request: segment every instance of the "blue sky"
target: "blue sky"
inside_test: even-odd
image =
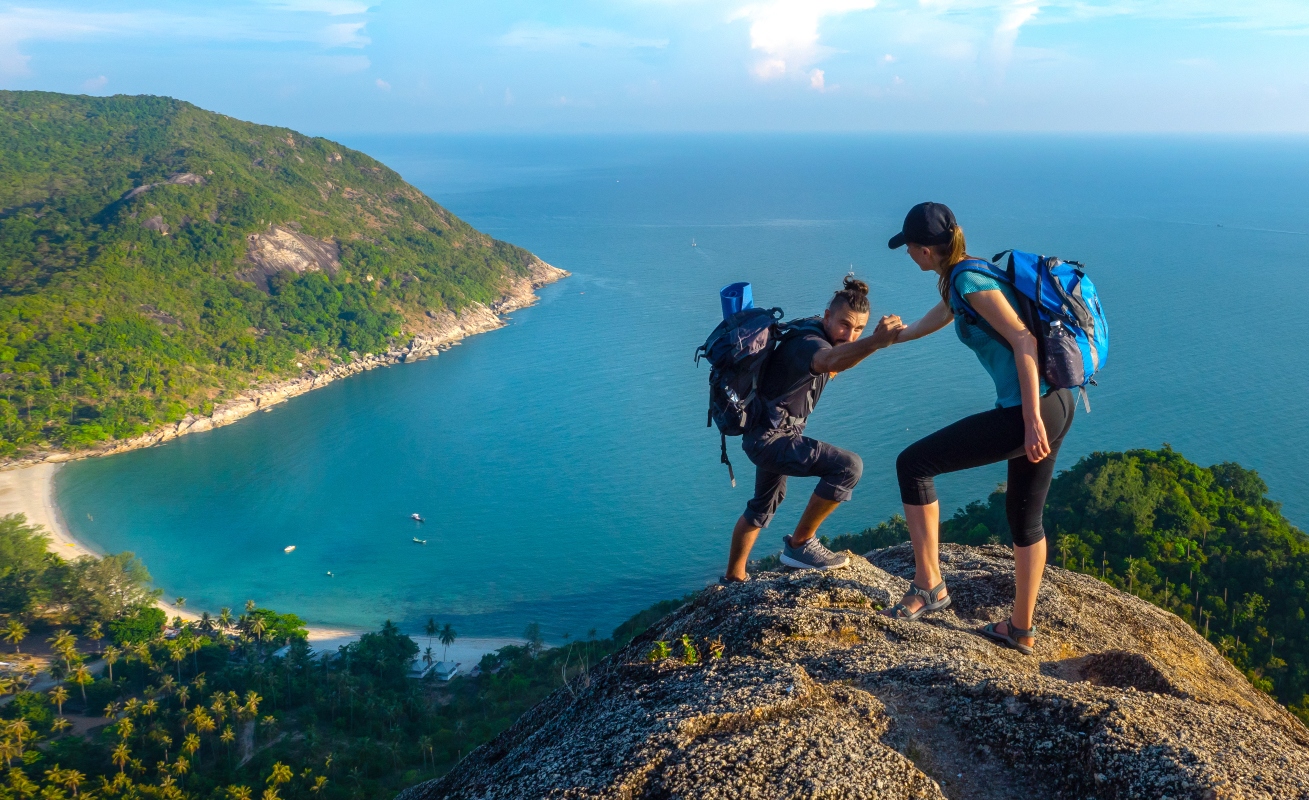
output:
[[[0,88],[171,95],[232,116],[322,133],[421,132],[881,131],[1309,132],[1309,0],[565,0],[547,2],[412,0],[247,0],[243,2],[0,1]]]

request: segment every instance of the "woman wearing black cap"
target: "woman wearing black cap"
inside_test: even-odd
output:
[[[934,476],[1007,460],[1006,512],[1014,544],[1016,596],[1011,618],[984,627],[982,633],[1030,655],[1033,651],[1035,603],[1047,557],[1041,514],[1054,472],[1056,455],[1073,419],[1073,397],[1067,389],[1051,390],[1039,374],[1037,340],[1019,317],[1017,297],[1009,285],[977,272],[960,271],[950,285],[955,267],[968,259],[963,231],[946,205],[925,202],[911,209],[900,232],[888,242],[892,249],[907,245],[909,255],[922,271],[936,273],[940,302],[921,319],[901,330],[898,341],[905,342],[939,331],[954,319],[957,337],[975,353],[997,387],[997,403],[993,409],[964,418],[908,446],[897,459],[897,476],[915,555],[916,571],[912,587],[899,604],[885,613],[895,618],[913,620],[951,604],[939,568],[938,541],[940,512],[933,481]]]

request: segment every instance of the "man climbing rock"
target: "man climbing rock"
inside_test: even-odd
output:
[[[869,319],[868,285],[848,276],[841,291],[837,291],[822,316],[791,323],[763,369],[758,388],[762,409],[757,422],[743,437],[742,448],[757,468],[754,495],[734,527],[725,582],[747,581],[746,564],[759,531],[768,525],[784,497],[787,477],[817,477],[821,478],[792,535],[783,538],[782,564],[799,569],[833,569],[846,566],[849,559],[832,553],[816,538],[817,529],[840,503],[849,500],[863,470],[859,455],[803,435],[808,415],[812,413],[829,378],[860,363],[872,353],[893,343],[903,324],[897,316],[883,316],[870,338],[859,341]]]

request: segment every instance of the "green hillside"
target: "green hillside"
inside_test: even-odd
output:
[[[292,374],[360,353],[379,351],[426,313],[496,300],[509,277],[528,274],[531,253],[476,232],[374,159],[327,140],[232,119],[171,98],[121,96],[108,98],[0,91],[0,450],[1,457],[45,447],[76,449],[141,433],[191,412],[207,413],[215,402],[258,379]]]

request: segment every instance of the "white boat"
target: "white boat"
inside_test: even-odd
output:
[[[424,518],[418,513],[411,514],[411,519],[417,522],[421,523],[425,522]]]
[[[415,536],[412,541],[417,544],[427,545],[427,539],[419,539]]]
[[[691,245],[693,247],[697,247],[697,245],[695,240],[693,237]]]
[[[296,548],[295,544],[284,548],[284,553],[289,553],[293,552]]]

